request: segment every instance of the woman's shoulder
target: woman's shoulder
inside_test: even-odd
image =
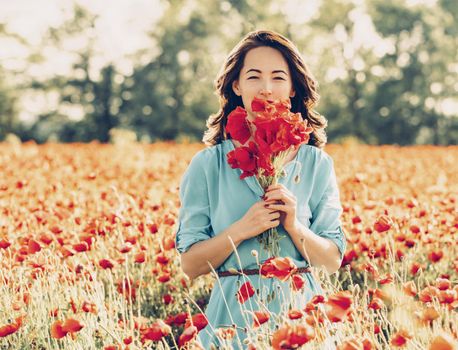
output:
[[[308,145],[302,145],[306,148],[304,153],[306,158],[310,161],[317,167],[332,167],[333,165],[333,160],[331,156],[322,148],[319,148],[315,146],[306,144]]]
[[[218,155],[224,151],[222,150],[223,144],[214,144],[216,145],[207,146],[196,153],[192,158],[190,162],[190,167],[196,167],[204,169],[208,169],[217,164]]]

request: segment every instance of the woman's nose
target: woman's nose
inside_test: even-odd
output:
[[[271,90],[267,88],[263,88],[260,92],[260,96],[261,95],[265,97],[269,97],[272,93],[272,91]]]

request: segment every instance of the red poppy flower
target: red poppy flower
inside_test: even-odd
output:
[[[405,330],[400,330],[399,332],[395,333],[391,339],[391,345],[397,347],[401,347],[405,346],[408,340],[412,338],[412,336]]]
[[[17,318],[16,318],[15,322],[0,327],[0,338],[5,337],[9,335],[13,334],[18,331],[22,324],[23,317],[19,317]]]
[[[252,122],[256,126],[256,130],[254,135],[254,139],[262,153],[270,155],[275,152],[278,152],[282,150],[286,150],[290,145],[284,145],[285,148],[279,147],[277,143],[277,134],[279,130],[281,124],[281,120],[274,117],[270,115],[258,115],[256,119]]]
[[[220,338],[225,339],[233,339],[236,333],[236,328],[234,327],[227,327],[223,328],[218,328],[217,330],[217,334]]]
[[[292,260],[288,257],[271,257],[264,262],[261,267],[260,271],[262,276],[266,278],[270,278],[275,277],[282,281],[285,281],[293,275],[297,271],[297,267]]]
[[[157,255],[156,260],[159,264],[163,265],[167,265],[168,264],[170,259],[163,253],[161,253]]]
[[[84,325],[82,324],[77,320],[72,318],[69,318],[65,320],[65,321],[62,325],[62,330],[68,333],[74,333],[80,331],[83,327],[84,329]]]
[[[376,279],[380,276],[379,275],[377,266],[370,262],[367,262],[362,265],[365,271],[369,273],[372,279]]]
[[[434,298],[438,298],[439,292],[439,291],[436,287],[432,286],[428,286],[419,292],[419,300],[424,303],[432,302]]]
[[[0,249],[7,249],[11,244],[8,240],[4,239],[1,239],[0,242]]]
[[[255,152],[239,146],[239,154],[233,151],[228,153],[228,161],[232,168],[240,168],[245,171],[242,178],[255,175],[258,173],[257,169],[261,175],[271,177],[275,175],[275,172],[282,170],[273,168],[274,158],[278,156],[280,152],[286,151],[301,144],[309,141],[309,135],[314,129],[307,126],[307,122],[302,119],[300,113],[294,113],[290,112],[290,104],[289,100],[277,102],[272,102],[255,98],[252,102],[252,111],[258,113],[255,119],[252,123],[256,126],[256,130],[253,136],[255,144],[252,148],[256,148]],[[230,115],[234,123],[229,125],[229,133],[237,135],[243,141],[242,144],[248,140],[251,135],[247,126],[246,113],[242,108],[237,107]]]
[[[404,293],[405,293],[410,296],[415,296],[417,293],[417,288],[414,282],[412,281],[408,281],[403,285],[403,289]]]
[[[41,249],[40,243],[33,239],[30,239],[28,243],[28,254],[32,255],[40,251]]]
[[[378,232],[380,233],[388,231],[391,227],[393,223],[391,219],[387,216],[385,215],[383,215],[379,217],[374,224],[374,229]]]
[[[300,112],[295,114],[291,114],[287,117],[282,119],[278,126],[278,131],[275,143],[272,148],[276,152],[288,149],[289,146],[297,146],[303,143],[308,143],[310,138],[310,134],[313,130],[313,128],[307,125],[307,121],[302,119]]]
[[[251,134],[247,118],[247,114],[246,110],[241,107],[238,107],[228,115],[226,129],[227,133],[230,134],[231,138],[239,142],[243,145],[247,142],[251,135]]]
[[[253,142],[250,142],[248,146],[239,147],[235,149],[227,154],[228,160],[229,165],[233,168],[240,168],[243,172],[240,177],[240,180],[250,176],[255,175],[256,171],[257,147]]]
[[[292,277],[292,282],[293,290],[296,291],[301,291],[305,284],[305,280],[302,276],[298,274],[294,274]]]
[[[196,326],[198,330],[199,331],[200,331],[206,327],[208,323],[208,319],[206,317],[203,313],[199,313],[197,314],[192,316],[192,325]],[[191,321],[188,317],[185,324],[185,328],[191,326]]]
[[[112,269],[114,267],[114,263],[109,259],[102,259],[100,260],[99,261],[99,266],[103,268],[104,269]]]
[[[458,300],[457,295],[458,295],[457,291],[452,289],[453,290],[440,290],[439,293],[439,300],[441,304],[451,304],[456,300]]]
[[[384,305],[383,301],[379,298],[378,297],[374,297],[368,306],[371,309],[376,310],[380,310]]]
[[[81,308],[84,312],[89,313],[97,314],[97,308],[95,304],[87,301],[84,301]]]
[[[158,231],[158,225],[156,224],[147,224],[147,226],[151,234],[156,234]]]
[[[84,252],[89,250],[89,246],[86,241],[85,243],[84,241],[82,242],[73,244],[73,249],[77,252]]]
[[[143,342],[146,340],[159,341],[164,337],[171,333],[171,328],[170,326],[166,324],[161,320],[157,320],[153,325],[149,327],[142,330],[141,333],[141,341]]]
[[[171,278],[171,277],[170,273],[165,272],[160,276],[158,277],[158,281],[162,283],[164,283],[168,282]]]
[[[182,312],[175,315],[169,316],[166,320],[165,322],[170,325],[174,324],[175,325],[183,325],[186,323],[188,316],[187,312]]]
[[[427,325],[433,321],[440,317],[440,315],[436,308],[433,306],[428,306],[421,312],[416,312],[415,314],[418,318],[421,324],[426,325]]]
[[[452,285],[450,280],[445,278],[437,278],[435,283],[436,287],[440,290],[445,290],[450,289]]]
[[[250,281],[247,281],[242,285],[237,293],[237,298],[240,303],[243,303],[248,299],[254,295],[255,291]]]
[[[270,154],[259,152],[257,155],[257,165],[258,169],[260,169],[263,176],[274,176],[276,171],[273,165],[272,160]]]
[[[360,338],[354,338],[343,342],[340,346],[337,347],[337,350],[370,350],[375,349],[374,345],[373,345],[372,341],[367,338],[362,339]]]
[[[197,327],[193,326],[188,326],[190,327],[185,328],[183,332],[180,336],[179,339],[178,344],[180,347],[184,346],[195,339],[198,333],[198,331]]]
[[[146,256],[145,252],[141,251],[142,252],[138,252],[134,257],[134,259],[135,263],[136,263],[140,264],[145,262],[146,260]]]
[[[252,102],[251,105],[251,110],[254,112],[264,112],[268,103],[266,100],[260,99],[255,97]]]
[[[68,318],[70,319],[67,319],[63,322],[59,320],[56,321],[52,324],[51,329],[51,336],[56,339],[60,339],[64,337],[69,333],[71,334],[74,333],[79,332],[84,326],[77,320],[72,318]]]
[[[174,300],[173,296],[172,296],[169,294],[164,294],[163,297],[164,304],[167,305],[171,304]]]
[[[303,315],[302,311],[294,309],[293,309],[289,311],[288,314],[289,319],[293,320],[302,318],[303,316]]]
[[[394,278],[392,274],[391,273],[387,273],[385,276],[378,280],[379,283],[382,284],[389,284],[393,282]]]
[[[431,262],[435,263],[441,260],[443,256],[443,252],[442,250],[438,250],[436,251],[432,251],[428,254],[428,258]]]
[[[410,268],[410,272],[412,275],[416,275],[417,273],[422,267],[419,262],[413,262]]]
[[[283,114],[289,112],[289,111],[291,108],[291,104],[289,99],[285,99],[285,100],[278,101],[274,104],[276,109],[277,113]]]
[[[343,321],[346,316],[348,315],[351,310],[352,303],[353,301],[353,297],[351,293],[347,291],[342,291],[330,296],[325,304],[326,306],[326,314],[331,322],[339,322]]]
[[[315,337],[315,332],[313,328],[306,324],[304,325],[286,325],[277,330],[273,335],[272,340],[272,346],[274,350],[289,349],[296,349],[300,347],[311,340]]]
[[[125,253],[126,253],[130,252],[132,248],[132,244],[130,242],[126,242],[126,243],[118,248],[118,251],[124,254]]]
[[[322,295],[318,295],[320,294],[313,296],[310,302],[316,305],[317,304],[324,303],[325,301],[325,297]]]
[[[269,317],[269,313],[264,311],[254,311],[253,320],[253,328],[256,328],[268,321],[270,316]]]
[[[59,320],[58,320],[54,322],[51,327],[51,337],[55,338],[56,339],[60,339],[66,336],[67,334],[67,332],[63,330],[62,326],[63,322]]]
[[[436,336],[435,336],[431,343],[429,347],[429,350],[453,350],[458,348],[458,344],[453,338],[453,337],[446,333],[442,333]]]

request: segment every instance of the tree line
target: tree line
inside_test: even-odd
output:
[[[236,0],[220,2],[204,0],[172,0],[162,3],[165,9],[161,18],[149,31],[151,43],[131,58],[133,69],[124,74],[115,62],[107,63],[94,74],[95,42],[91,39],[97,16],[79,5],[75,5],[73,17],[58,27],[48,29],[42,43],[59,49],[66,40],[82,36],[88,38],[85,47],[71,52],[76,57],[69,73],[43,78],[28,75],[26,69],[19,72],[0,66],[0,141],[12,132],[24,141],[33,140],[41,143],[51,139],[66,142],[109,141],[111,129],[126,129],[135,132],[139,140],[150,142],[160,140],[201,139],[207,117],[218,110],[218,100],[213,91],[213,80],[230,49],[249,31],[262,28],[278,31],[294,41],[320,84],[321,100],[316,110],[328,119],[328,142],[337,143],[350,136],[368,144],[430,144],[443,145],[456,144],[458,140],[458,60],[458,3],[453,0],[441,0],[433,4],[411,4],[402,1],[368,0],[357,5],[349,0],[322,0],[316,13],[307,20],[300,21],[283,11],[288,1],[258,1]],[[54,97],[55,103],[46,110],[35,113],[32,123],[21,120],[22,96],[28,93]],[[41,51],[32,49],[27,59],[30,65],[38,64],[45,59]],[[7,22],[0,25],[0,36],[27,42],[9,31]],[[363,40],[365,30],[372,36]],[[76,118],[68,111],[78,111]],[[20,73],[23,79],[14,79]]]

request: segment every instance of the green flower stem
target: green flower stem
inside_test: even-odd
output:
[[[284,161],[291,151],[291,147],[287,150],[279,153],[278,156],[272,159],[272,163],[275,170],[274,172],[274,176],[264,176],[262,173],[262,169],[259,169],[258,174],[258,178],[259,182],[265,193],[266,190],[269,186],[278,184],[278,181],[283,171]],[[280,236],[276,227],[268,229],[261,234],[256,237],[260,243],[262,248],[266,250],[270,255],[272,257],[278,257],[280,253],[280,248],[279,244]]]

